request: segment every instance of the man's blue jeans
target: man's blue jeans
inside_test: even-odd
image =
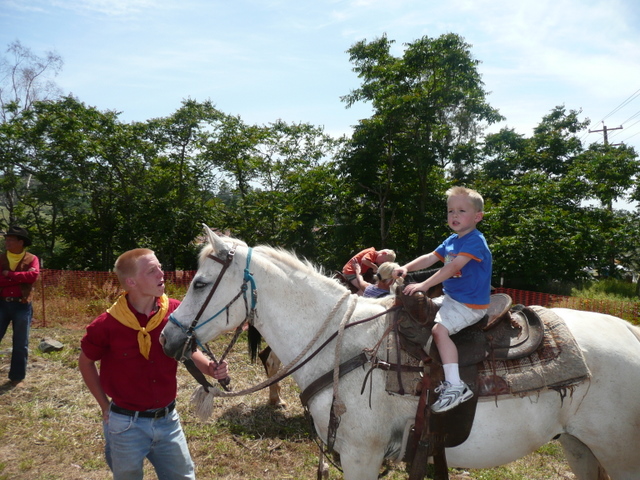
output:
[[[9,379],[13,381],[20,381],[25,379],[29,349],[29,336],[32,317],[32,303],[8,302],[0,300],[0,342],[5,334],[9,325],[12,324],[13,332],[12,353],[9,374]]]
[[[164,417],[158,419],[127,416],[113,412],[109,413],[109,421],[103,424],[106,442],[105,451],[107,462],[113,473],[114,480],[143,480],[143,461],[147,457],[154,467],[159,480],[195,480],[195,474],[194,467],[177,411],[175,409]]]

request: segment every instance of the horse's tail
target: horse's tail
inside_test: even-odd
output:
[[[250,357],[252,362],[255,363],[257,359],[259,349],[261,348],[262,338],[260,332],[253,326],[249,324],[248,331],[248,348]]]

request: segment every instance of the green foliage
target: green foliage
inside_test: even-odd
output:
[[[71,96],[21,105],[17,98],[4,104],[0,124],[0,204],[6,225],[17,222],[29,228],[34,239],[33,250],[49,269],[110,270],[117,255],[140,245],[154,249],[166,270],[195,269],[203,223],[253,244],[265,243],[289,249],[331,270],[338,269],[357,251],[370,246],[396,249],[400,264],[435,248],[450,232],[446,224],[445,193],[450,186],[462,184],[477,189],[485,198],[485,219],[480,225],[494,254],[494,283],[517,288],[566,290],[591,278],[592,271],[609,278],[640,272],[640,222],[637,213],[613,210],[616,200],[639,198],[638,175],[640,167],[635,150],[625,146],[582,145],[580,137],[589,124],[578,112],[558,105],[543,117],[530,138],[507,129],[482,137],[484,127],[503,118],[489,103],[470,45],[452,33],[433,38],[426,36],[404,45],[399,56],[392,54],[394,41],[384,37],[355,43],[347,53],[361,84],[342,98],[348,108],[358,102],[370,102],[374,114],[358,122],[350,138],[331,138],[321,127],[278,120],[266,125],[247,124],[239,116],[222,113],[209,101],[187,100],[170,116],[137,123],[122,123],[116,111],[100,111]],[[52,71],[57,71],[56,55],[50,56]],[[13,49],[25,58],[28,50]]]
[[[364,245],[393,248],[402,252],[405,260],[436,247],[446,233],[444,229],[444,192],[456,178],[447,179],[447,172],[463,171],[467,157],[460,152],[472,152],[483,122],[492,123],[502,118],[486,101],[486,94],[477,68],[479,62],[472,57],[469,45],[454,33],[434,38],[424,37],[406,45],[402,57],[396,57],[391,54],[392,41],[383,36],[370,42],[364,40],[353,45],[348,51],[355,70],[363,84],[342,99],[349,106],[360,101],[370,102],[374,110],[373,117],[359,122],[340,162],[351,201],[348,205],[352,228],[348,231],[352,240],[348,245],[353,252]]]
[[[619,198],[636,180],[638,165],[635,153],[624,147],[615,156],[624,175],[613,173],[598,177],[606,158],[599,156],[603,150],[593,147],[585,154],[576,135],[589,125],[579,120],[577,112],[557,106],[549,115],[545,116],[531,138],[525,138],[507,129],[487,137],[484,148],[485,161],[477,166],[473,174],[474,184],[487,200],[488,208],[483,227],[494,256],[494,274],[496,284],[501,278],[511,287],[546,291],[553,282],[570,286],[588,279],[592,270],[615,273],[615,261],[624,260],[629,265],[637,244],[632,234],[624,233],[630,229],[629,214],[612,210],[607,206],[599,208],[586,204],[586,200],[596,198],[606,203]]]
[[[571,295],[577,297],[595,299],[626,300],[637,300],[636,285],[627,281],[612,279],[603,279],[605,280],[592,281],[588,282],[580,288],[576,288],[572,289]]]

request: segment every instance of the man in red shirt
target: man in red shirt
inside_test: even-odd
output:
[[[4,336],[11,322],[13,329],[13,337],[11,363],[9,373],[9,379],[12,386],[18,386],[25,379],[28,357],[29,335],[32,318],[32,309],[31,296],[32,288],[39,275],[39,258],[25,250],[31,243],[27,230],[17,226],[11,226],[4,235],[5,239],[6,252],[0,255],[0,342]]]
[[[147,457],[154,467],[159,480],[195,479],[194,467],[175,406],[177,391],[177,361],[165,355],[159,341],[159,337],[171,314],[181,302],[165,296],[164,272],[153,251],[146,249],[135,249],[124,253],[116,261],[114,269],[125,292],[111,308],[90,323],[82,340],[79,368],[87,386],[97,401],[102,411],[106,458],[116,480],[143,479],[143,460]],[[192,354],[193,361],[201,371],[217,379],[225,379],[228,375],[226,361],[219,364],[208,360],[199,350]],[[99,360],[100,370],[95,366]]]

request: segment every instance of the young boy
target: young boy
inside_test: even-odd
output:
[[[425,292],[432,286],[443,283],[444,295],[432,300],[441,307],[436,316],[432,334],[442,361],[446,380],[435,391],[440,394],[438,399],[432,406],[433,412],[443,412],[451,409],[472,397],[473,393],[460,378],[458,364],[458,350],[449,336],[479,321],[485,315],[490,302],[490,286],[492,271],[492,257],[484,236],[475,228],[482,219],[484,203],[481,195],[476,191],[462,187],[453,187],[447,191],[448,225],[454,233],[449,237],[433,252],[419,257],[396,270],[396,276],[405,276],[408,272],[427,268],[439,261],[445,265],[436,273],[424,282],[406,285],[402,293],[409,295],[419,291]]]

